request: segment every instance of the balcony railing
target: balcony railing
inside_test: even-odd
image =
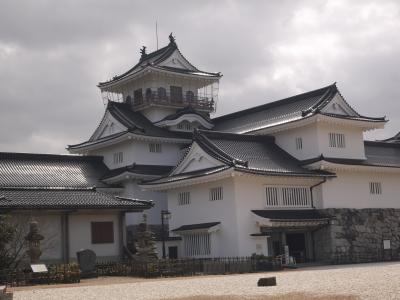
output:
[[[151,91],[151,93],[147,91],[145,95],[141,95],[134,97],[132,102],[134,109],[139,110],[151,105],[163,106],[184,107],[190,105],[196,109],[210,112],[214,111],[215,107],[215,103],[213,99],[208,97],[202,97],[195,95],[192,93],[188,93],[185,95],[177,93],[169,93],[165,92]]]

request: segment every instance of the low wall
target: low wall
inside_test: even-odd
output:
[[[334,217],[330,225],[314,232],[314,242],[317,261],[323,261],[333,263],[351,263],[386,260],[395,260],[399,259],[400,244],[400,209],[321,209],[321,213]],[[383,244],[383,240],[390,240],[391,249],[385,250]]]

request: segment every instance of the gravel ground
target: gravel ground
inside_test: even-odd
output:
[[[337,266],[324,266],[287,271],[251,274],[188,277],[184,278],[168,278],[156,280],[143,280],[119,283],[114,280],[109,284],[105,284],[104,278],[99,285],[94,284],[70,287],[44,288],[37,287],[27,290],[14,290],[14,300],[52,300],[56,299],[75,300],[82,299],[89,300],[116,299],[120,300],[129,299],[138,299],[142,300],[153,299],[210,299],[210,295],[216,299],[360,299],[400,299],[400,263],[385,263],[366,264]],[[277,276],[277,287],[257,287],[256,283],[261,276]],[[325,297],[311,298],[314,296],[327,296]]]

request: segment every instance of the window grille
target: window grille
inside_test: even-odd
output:
[[[190,192],[180,192],[178,195],[178,205],[189,205],[190,203]]]
[[[184,246],[185,256],[191,257],[198,256],[206,256],[211,254],[211,245],[210,234],[208,233],[196,233],[192,234],[187,234],[183,236]]]
[[[370,190],[370,194],[374,195],[378,195],[382,194],[382,186],[381,182],[370,182],[369,184]]]
[[[267,207],[311,207],[311,194],[309,188],[305,187],[276,187],[272,186],[270,187],[266,187],[266,203]]]
[[[118,152],[113,154],[113,158],[114,164],[121,164],[123,161],[123,152]]]
[[[192,129],[192,127],[190,123],[188,122],[182,122],[178,124],[177,127],[178,129],[187,131],[191,131]]]
[[[149,151],[152,153],[160,153],[162,152],[162,148],[161,144],[157,143],[152,143],[150,144],[149,145]]]
[[[223,198],[223,188],[221,187],[210,188],[210,200],[213,201],[218,200],[222,200]]]
[[[295,141],[296,141],[296,150],[298,150],[302,149],[302,144],[303,146],[302,139],[301,137],[297,137]]]
[[[329,133],[329,147],[340,148],[345,148],[345,135],[340,133]]]

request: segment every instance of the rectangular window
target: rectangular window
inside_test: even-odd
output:
[[[266,206],[269,207],[311,207],[311,196],[310,191],[308,187],[283,187],[271,186],[266,188]]]
[[[178,195],[178,205],[189,205],[190,203],[190,192],[180,192]]]
[[[142,104],[143,102],[143,96],[142,89],[138,89],[134,91],[134,103],[137,104]]]
[[[221,187],[210,188],[210,201],[221,200],[223,199],[223,188]]]
[[[92,244],[113,243],[114,243],[114,237],[113,222],[91,222],[91,232]]]
[[[182,87],[178,86],[170,86],[170,92],[171,102],[179,102],[179,103],[183,102],[183,94]]]
[[[295,141],[296,141],[296,150],[301,150],[302,148],[303,142],[302,144],[302,139],[301,137],[297,137]]]
[[[369,185],[370,190],[370,194],[374,195],[378,195],[382,194],[382,186],[381,182],[370,182]]]
[[[153,143],[149,144],[149,151],[152,153],[161,153],[162,151],[162,145],[158,143]]]
[[[187,122],[181,122],[177,125],[177,129],[188,131],[191,131],[192,129],[191,123]]]
[[[118,152],[113,154],[113,158],[114,164],[121,164],[123,161],[123,152]]]
[[[329,147],[338,148],[345,148],[345,135],[340,133],[329,133]]]
[[[200,256],[206,256],[211,254],[211,245],[210,234],[208,233],[197,233],[193,234],[186,234],[183,236],[184,248],[185,256],[191,257]]]

